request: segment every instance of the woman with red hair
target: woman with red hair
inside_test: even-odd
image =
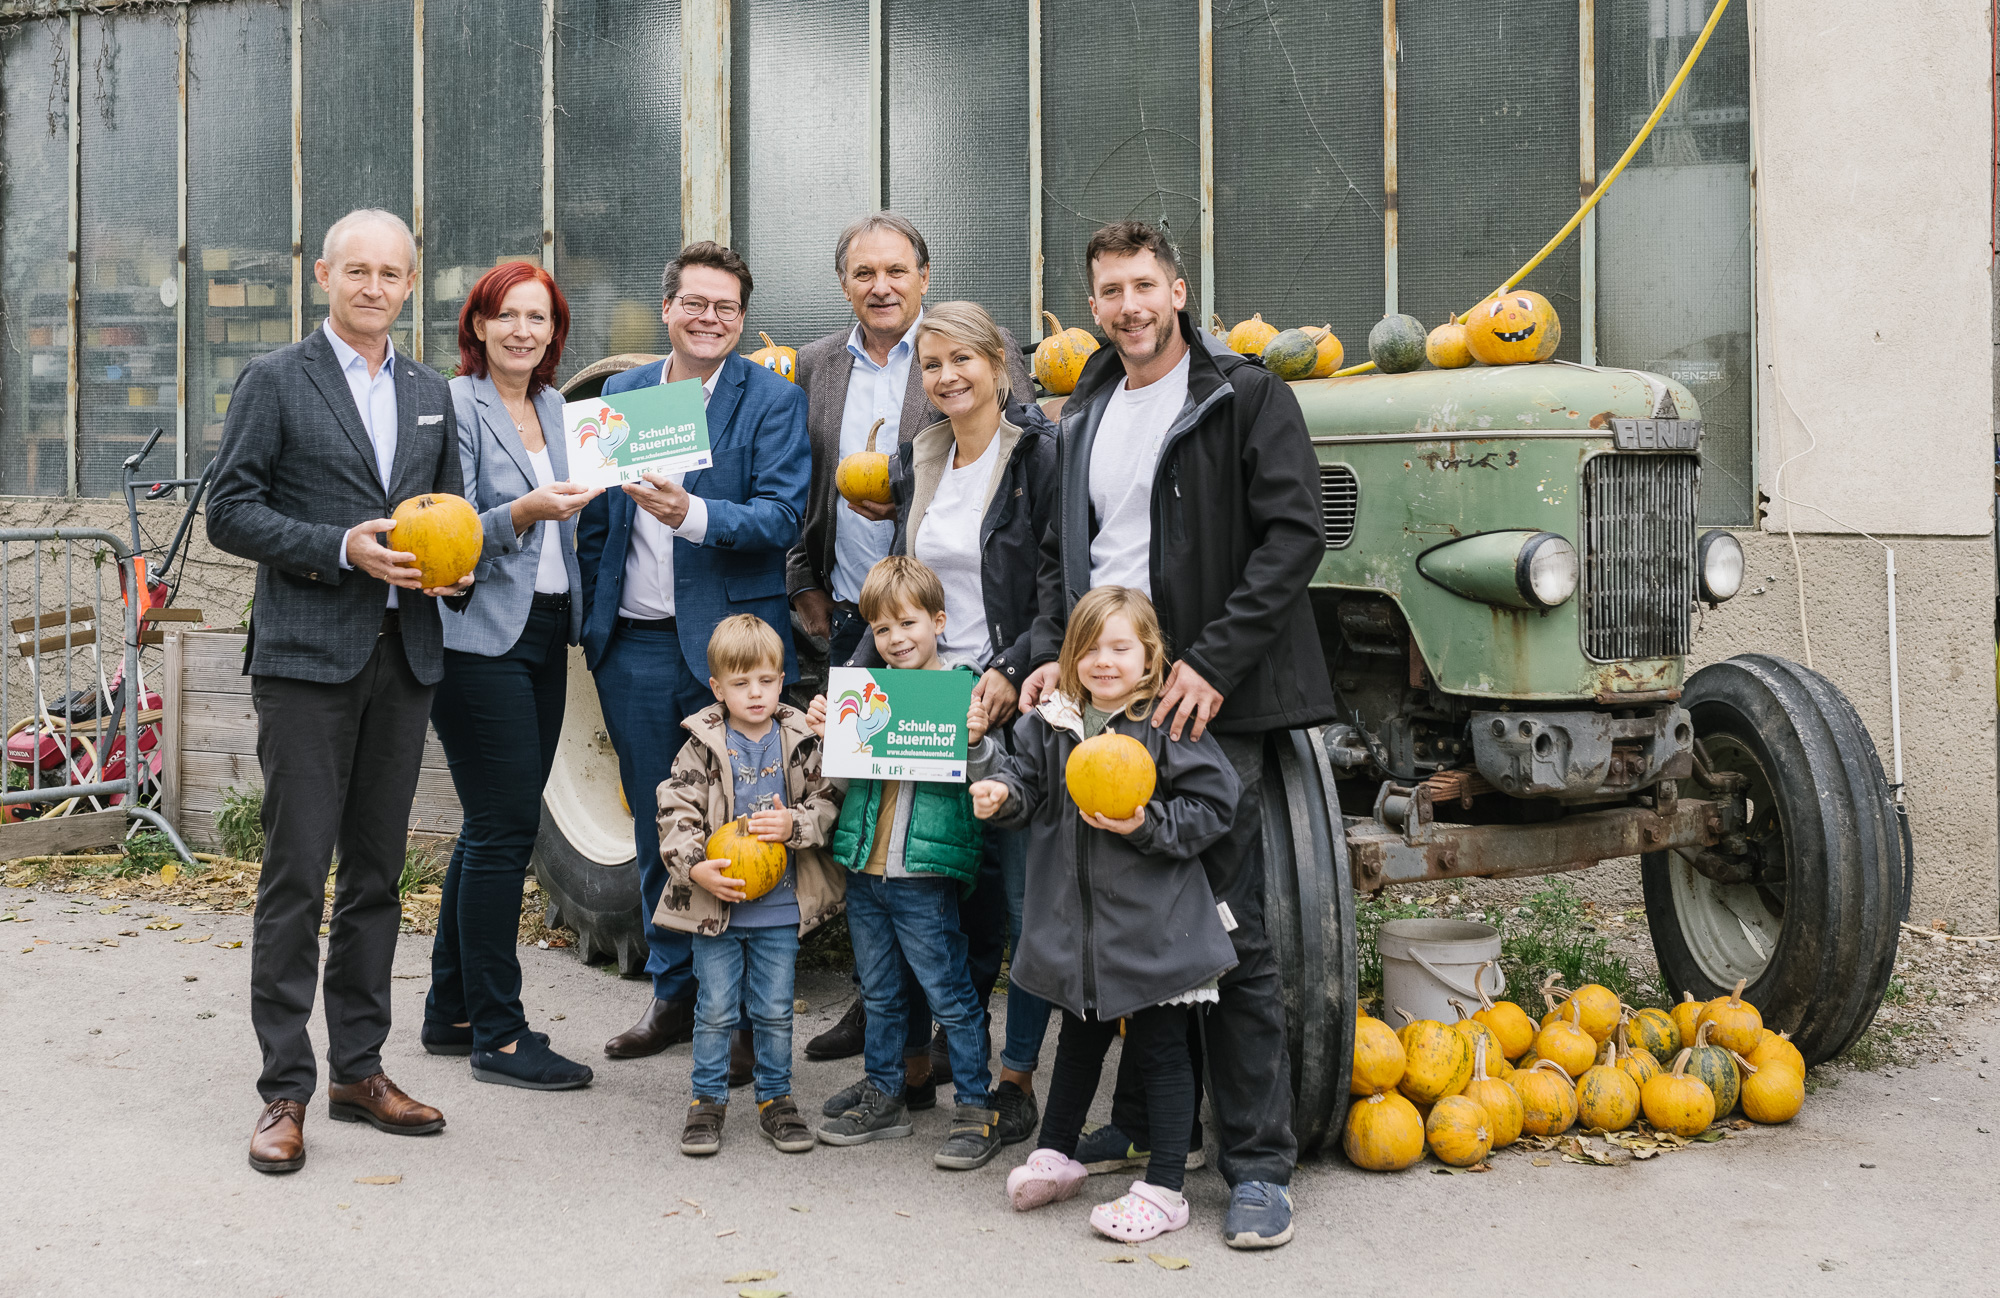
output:
[[[443,610],[445,669],[433,701],[432,720],[444,749],[465,818],[446,874],[421,1041],[430,1054],[468,1055],[475,1079],[531,1089],[569,1089],[589,1084],[593,1071],[550,1050],[546,1035],[527,1030],[516,939],[524,880],[539,826],[542,791],[550,772],[563,720],[569,647],[581,631],[580,572],[575,554],[574,517],[599,492],[568,482],[560,394],[551,386],[569,324],[567,303],[549,273],[527,262],[507,262],[485,273],[467,297],[459,323],[460,373],[449,382],[456,414],[465,495],[487,525],[484,532],[512,540],[497,552],[490,541],[476,573],[476,596],[460,611]]]

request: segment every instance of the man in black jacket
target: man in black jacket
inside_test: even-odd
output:
[[[1230,925],[1239,965],[1221,980],[1220,1000],[1205,1024],[1211,1108],[1232,1199],[1223,1234],[1233,1248],[1274,1247],[1292,1238],[1290,1178],[1296,1159],[1281,983],[1262,914],[1261,787],[1266,733],[1322,723],[1334,715],[1332,693],[1308,599],[1308,584],[1323,552],[1315,457],[1298,403],[1285,384],[1248,359],[1210,346],[1185,313],[1187,291],[1172,247],[1160,230],[1136,221],[1112,224],[1094,234],[1085,253],[1094,317],[1112,345],[1092,356],[1062,414],[1060,511],[1043,544],[1035,672],[1022,692],[1024,709],[1052,687],[1067,612],[1088,589],[1110,583],[1146,589],[1156,605],[1174,663],[1152,722],[1197,737],[1212,724],[1243,790],[1229,835],[1203,856],[1211,887]],[[1076,1156],[1099,1171],[1145,1163],[1125,1133],[1145,1131],[1143,1090],[1121,1072],[1112,1125],[1091,1134]]]

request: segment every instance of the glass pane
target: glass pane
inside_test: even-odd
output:
[[[933,262],[928,301],[966,299],[979,302],[1023,344],[1031,340],[1027,167],[1027,8],[1017,0],[967,0],[954,4],[886,3],[888,124],[886,147],[889,206],[913,221],[925,236]]]
[[[848,224],[880,204],[868,166],[868,6],[865,0],[829,0],[804,6],[793,0],[737,0],[733,3],[731,110],[732,159],[731,240],[750,264],[757,283],[745,332],[745,347],[755,347],[758,330],[768,331],[779,344],[797,347],[854,323],[832,265],[837,236]]]
[[[248,0],[238,3],[196,5],[189,8],[189,235],[187,363],[188,474],[198,475],[215,453],[234,380],[249,359],[292,341],[290,86],[289,15],[284,7]]]
[[[1366,333],[1381,316],[1383,278],[1381,28],[1379,7],[1312,0],[1223,0],[1215,5],[1215,240],[1217,312],[1231,325],[1257,311],[1277,327],[1331,324],[1350,357],[1366,359]]]
[[[1754,521],[1754,473],[1752,447],[1752,285],[1747,32],[1743,9],[1731,6],[1663,121],[1598,208],[1598,351],[1600,363],[1665,373],[1687,384],[1699,400],[1705,425],[1700,519],[1707,524],[1747,524]],[[1598,166],[1606,170],[1629,144],[1671,80],[1706,20],[1705,9],[1689,0],[1628,1],[1598,7]]]
[[[60,495],[66,491],[65,425],[69,331],[67,309],[68,138],[67,81],[69,46],[67,21],[53,20],[14,25],[0,35],[0,92],[5,112],[4,153],[0,155],[0,321],[5,327],[5,354],[0,356],[0,494]]]
[[[1578,9],[1544,0],[1440,0],[1423,6],[1399,6],[1398,96],[1400,208],[1399,309],[1432,327],[1475,304],[1520,268],[1573,215],[1579,200]],[[1566,330],[1557,358],[1576,360],[1580,281],[1579,241],[1573,236],[1523,283],[1551,300]]]
[[[81,48],[80,326],[79,491],[85,497],[102,497],[119,489],[121,464],[157,425],[174,432],[177,390],[177,202],[178,30],[171,12],[83,18]],[[147,464],[167,476],[172,467],[172,442],[167,440]]]
[[[1048,0],[1043,9],[1044,295],[1046,307],[1071,325],[1096,331],[1089,317],[1083,254],[1089,235],[1105,223],[1134,217],[1162,224],[1178,247],[1192,300],[1199,292],[1199,91],[1198,35],[1191,5],[1181,0],[1137,0],[1125,5],[1081,4],[1068,0]]]
[[[622,352],[662,353],[668,349],[658,293],[662,266],[680,249],[679,80],[679,6],[676,0],[558,0],[556,89],[558,277],[571,307],[572,326],[558,378],[565,378],[606,355]]]
[[[302,35],[303,109],[302,135],[306,301],[304,328],[318,328],[326,315],[327,298],[310,273],[329,227],[345,213],[358,208],[384,208],[407,221],[411,218],[413,137],[413,0],[317,0],[305,9]],[[407,303],[391,338],[398,349],[409,356],[411,308]]]
[[[425,216],[426,336],[423,360],[444,371],[458,365],[457,318],[466,295],[484,272],[500,260],[542,260],[541,0],[428,0],[425,23]]]

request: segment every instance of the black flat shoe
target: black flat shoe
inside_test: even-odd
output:
[[[518,1038],[514,1052],[478,1050],[471,1052],[470,1066],[475,1080],[533,1090],[557,1090],[576,1089],[589,1085],[593,1079],[593,1069],[561,1056],[550,1049],[541,1034],[530,1033]]]
[[[810,1039],[805,1046],[806,1059],[818,1061],[848,1058],[862,1054],[865,1046],[866,1011],[862,999],[857,995],[840,1021],[826,1031]]]
[[[440,1056],[469,1056],[473,1051],[474,1036],[472,1027],[437,1023],[425,1020],[420,1031],[420,1041],[427,1053]],[[547,1033],[534,1032],[529,1034],[546,1044],[549,1038]]]

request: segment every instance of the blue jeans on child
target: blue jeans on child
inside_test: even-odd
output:
[[[692,939],[693,972],[697,983],[696,1018],[693,1036],[692,1090],[695,1097],[726,1101],[728,1096],[729,1046],[741,1009],[747,1009],[755,1045],[754,1094],[759,1102],[791,1094],[792,1025],[795,967],[799,941],[796,927],[788,924],[765,927],[731,927],[717,935],[695,934]]]
[[[908,1004],[900,965],[906,960],[928,1000],[930,1011],[945,1031],[958,1104],[987,1105],[991,1083],[982,1013],[967,970],[966,940],[958,921],[959,883],[943,876],[884,877],[855,872],[848,877],[847,918],[867,1013],[864,1056],[869,1080],[885,1094],[896,1096],[904,1091],[904,1051],[908,1017],[919,1008]]]
[[[1009,981],[1007,996],[1005,1035],[1001,1055],[1002,1067],[1019,1072],[1031,1072],[1036,1069],[1052,1012],[1051,1004]],[[988,828],[989,841],[998,839],[1008,915],[1010,951],[1017,950],[1020,942],[1028,839],[1027,831],[997,832]]]

